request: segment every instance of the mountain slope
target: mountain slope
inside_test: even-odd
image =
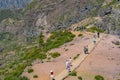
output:
[[[22,8],[26,6],[27,4],[31,2],[31,0],[0,0],[0,9],[9,9],[14,8],[12,9],[17,8]]]

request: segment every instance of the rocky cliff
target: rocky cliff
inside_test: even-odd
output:
[[[119,27],[119,6],[120,1],[118,0],[96,0],[57,0],[33,0],[32,2],[22,9],[8,10],[4,11],[6,10],[1,11],[0,16],[1,23],[0,24],[0,31],[1,33],[5,33],[8,32],[12,34],[16,37],[18,37],[23,41],[28,41],[28,37],[29,39],[37,37],[40,33],[42,31],[45,33],[47,33],[51,31],[59,29],[63,29],[68,28],[71,24],[79,22],[84,19],[90,17],[94,17],[98,16],[102,18],[102,20],[103,21],[95,23],[96,27],[100,27],[105,30],[106,30],[106,32],[114,34],[120,34]],[[25,0],[27,1],[29,0]]]

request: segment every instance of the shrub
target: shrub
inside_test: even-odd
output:
[[[80,37],[84,35],[82,34],[77,35]]]
[[[29,68],[28,71],[28,73],[32,73],[34,70],[31,68]]]
[[[68,74],[71,76],[77,76],[77,72],[76,71],[74,71]]]
[[[96,79],[94,80],[104,80],[104,77],[100,75],[96,75],[94,78]]]
[[[102,32],[100,33],[105,32],[103,30],[96,27],[90,27],[92,28],[87,28],[88,33],[89,32],[94,32],[92,33],[98,32]]]
[[[54,59],[55,58],[60,56],[60,53],[56,52],[55,53],[51,53],[51,55]]]
[[[33,78],[38,78],[38,76],[36,75],[34,75]]]
[[[20,79],[16,76],[10,75],[8,76],[7,76],[3,79],[6,80],[18,80]]]
[[[29,80],[26,76],[22,76],[18,79],[23,80]]]
[[[56,32],[52,32],[52,34],[45,44],[44,47],[44,51],[47,51],[51,49],[56,48],[62,45],[67,42],[72,41],[75,36],[75,34],[74,36],[71,32],[67,31],[54,31]]]
[[[78,58],[80,54],[78,54],[73,58],[74,60]]]
[[[79,78],[77,79],[82,80],[82,77],[80,76],[77,77]]]

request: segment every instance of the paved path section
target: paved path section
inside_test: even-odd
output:
[[[92,42],[88,45],[89,53],[89,54],[84,54],[84,52],[82,52],[78,58],[72,62],[72,64],[71,71],[72,71],[79,67],[80,65],[94,49],[103,37],[104,35],[105,34],[100,34],[103,35],[99,38],[97,38],[96,43],[97,44],[93,44],[93,42]],[[59,74],[56,76],[55,75],[55,80],[62,80],[67,77],[69,73],[68,70],[64,69],[66,70],[64,70]]]

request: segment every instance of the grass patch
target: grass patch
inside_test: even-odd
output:
[[[79,56],[81,54],[77,54],[73,59],[74,60],[76,60]]]
[[[29,68],[28,71],[28,73],[32,73],[34,70],[31,68]]]
[[[78,36],[79,37],[83,36],[84,35],[80,33]]]
[[[80,76],[78,76],[78,80],[82,80],[82,77]]]
[[[34,75],[33,78],[38,78],[38,76],[36,75]]]
[[[51,57],[54,58],[61,56],[60,55],[60,53],[56,52],[54,53],[50,53]]]
[[[70,32],[65,30],[65,31],[60,30],[58,31],[52,32],[52,34],[45,44],[44,47],[44,51],[47,51],[51,49],[56,48],[64,44],[64,43],[72,41],[75,36],[76,35],[74,35]]]
[[[92,28],[87,28],[87,31],[90,32],[94,33],[97,32],[103,33],[104,31],[101,29],[94,27],[90,27]]]
[[[22,80],[30,80],[27,78],[29,77],[23,76],[18,79]]]
[[[75,71],[71,71],[73,72],[69,73],[69,76],[77,76],[77,72]]]
[[[100,75],[96,75],[94,78],[96,79],[94,80],[104,80],[104,77]]]

